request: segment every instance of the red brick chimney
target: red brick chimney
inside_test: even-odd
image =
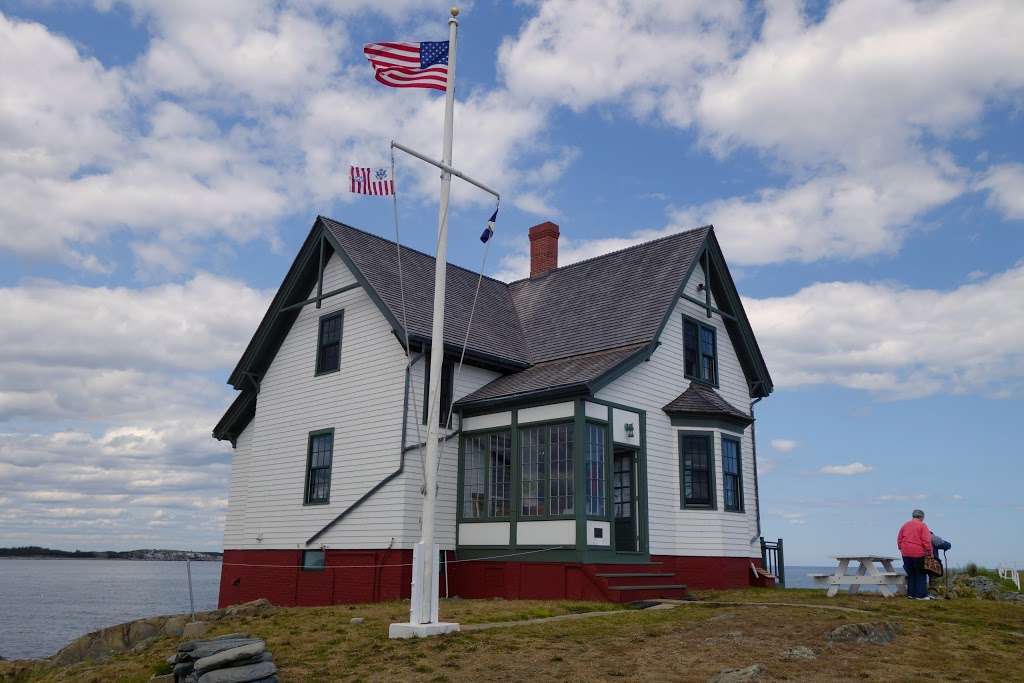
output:
[[[547,221],[529,228],[531,267],[530,278],[540,276],[558,267],[558,248],[559,226],[552,222]]]

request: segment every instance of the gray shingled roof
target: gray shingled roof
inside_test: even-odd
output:
[[[507,284],[486,277],[482,280],[478,303],[468,342],[469,350],[525,365],[528,361],[522,332]],[[396,243],[362,231],[327,218],[322,218],[323,223],[359,269],[398,322],[402,324],[402,294],[399,285]],[[435,257],[402,246],[402,264],[409,335],[428,339],[432,336]],[[479,274],[448,263],[446,279],[445,338],[449,343],[462,345],[464,338]]]
[[[594,391],[595,383],[654,343],[684,280],[705,243],[716,245],[710,226],[675,234],[556,269],[540,276],[509,283],[483,277],[476,311],[468,339],[467,355],[506,369],[524,368],[499,378],[458,402],[462,405],[579,389]],[[298,314],[298,309],[285,310],[316,283],[316,249],[320,226],[341,252],[397,331],[407,324],[407,332],[416,342],[430,342],[435,258],[407,247],[401,247],[405,300],[405,314],[398,274],[398,251],[394,242],[320,216],[228,382],[248,392],[266,369]],[[470,310],[479,274],[449,263],[447,273],[445,345],[461,347],[469,322]],[[235,407],[228,412],[240,418],[218,426],[219,438],[235,435],[244,427],[246,412]]]
[[[542,362],[527,369],[500,377],[459,400],[457,404],[462,405],[509,399],[514,397],[542,392],[553,395],[591,389],[593,383],[650,346],[647,342],[612,349],[577,355],[555,360]]]
[[[467,349],[529,365],[610,348],[652,342],[710,228],[701,227],[559,268],[539,277],[520,280],[509,284],[484,277]],[[402,306],[397,270],[396,243],[323,217],[324,224],[400,323]],[[434,257],[403,246],[402,259],[409,333],[427,338],[431,336],[434,271]],[[447,273],[445,339],[462,345],[478,274],[449,263]]]
[[[458,402],[461,406],[542,392],[549,394],[590,387],[594,381],[655,340],[661,325],[711,228],[704,227],[665,237],[559,268],[543,275],[510,283],[484,278],[466,351],[490,356],[532,367],[501,377]],[[403,320],[395,243],[324,217],[322,222],[399,324]],[[402,247],[402,261],[409,334],[428,340],[431,334],[435,257]],[[445,339],[461,346],[479,274],[449,264],[447,274]]]
[[[669,415],[679,415],[685,417],[718,417],[742,422],[746,425],[753,421],[750,415],[734,407],[712,389],[697,382],[691,382],[689,387],[679,396],[662,408]]]
[[[509,285],[532,363],[626,345],[653,341],[710,229],[703,227],[676,234],[559,268],[539,277],[516,281]]]

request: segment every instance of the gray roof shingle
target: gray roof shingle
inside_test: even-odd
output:
[[[650,348],[650,344],[640,343],[617,348],[577,355],[539,363],[527,369],[500,377],[459,400],[458,405],[476,404],[484,402],[509,399],[523,395],[544,392],[550,394],[588,388],[591,384],[645,349]]]
[[[701,227],[562,267],[540,276],[507,284],[484,276],[467,348],[471,350],[525,365],[597,351],[652,342],[710,228]],[[320,218],[399,323],[403,320],[396,243],[327,218]],[[402,262],[409,335],[431,338],[435,258],[418,251],[402,246]],[[446,288],[445,339],[462,346],[479,274],[448,263]]]
[[[467,348],[471,351],[500,358],[522,366],[528,363],[526,347],[507,283],[483,277]],[[403,322],[401,289],[399,285],[397,243],[322,217],[324,225],[343,248],[399,323]],[[409,335],[428,339],[432,337],[433,302],[435,258],[403,246],[401,254],[402,275],[405,286],[405,303]],[[471,306],[479,277],[477,273],[448,263],[446,276],[445,339],[461,347],[469,321]]]
[[[653,341],[710,229],[703,227],[658,239],[553,270],[542,276],[513,282],[509,286],[528,349],[530,361],[534,363],[577,354]]]
[[[532,395],[589,391],[652,347],[685,279],[705,244],[720,254],[710,225],[657,239],[552,270],[542,276],[505,283],[451,264],[447,266],[445,329],[446,346],[460,348],[469,328],[466,353],[490,366],[512,372],[498,378],[457,402],[462,407]],[[402,282],[398,278],[398,247],[394,242],[321,216],[315,224],[228,382],[252,395],[297,315],[296,297],[304,297],[317,280],[316,249],[321,227],[342,253],[399,334],[403,326],[415,343],[431,341],[435,257],[401,246]],[[733,419],[750,419],[711,392],[693,383],[689,389],[664,408],[669,412],[727,416]],[[218,438],[234,438],[248,422],[250,395],[236,401],[217,429]],[[723,260],[728,293],[735,297],[740,333],[749,337],[757,364],[752,369],[765,377],[761,385],[770,392],[771,384]],[[478,281],[481,289],[472,325],[469,316]]]
[[[697,382],[691,382],[689,387],[679,396],[662,408],[669,415],[678,415],[686,417],[718,417],[740,422],[746,425],[754,421],[750,415],[734,407],[711,388]]]
[[[483,354],[530,367],[501,377],[458,402],[460,406],[541,392],[550,393],[587,386],[655,340],[666,312],[670,310],[682,283],[711,228],[704,227],[668,236],[558,268],[543,275],[508,283],[484,277],[466,351]],[[322,222],[398,322],[403,321],[396,243],[323,217]],[[401,254],[409,335],[429,340],[431,333],[435,258],[404,246]],[[445,339],[461,347],[479,274],[448,264]]]

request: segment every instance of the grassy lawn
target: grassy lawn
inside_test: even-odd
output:
[[[1024,606],[971,599],[918,602],[867,595],[829,599],[819,591],[746,590],[698,594],[702,600],[742,603],[738,605],[688,604],[669,610],[623,610],[623,614],[464,633],[418,641],[388,641],[387,624],[408,618],[406,603],[283,609],[271,615],[218,622],[211,635],[243,630],[265,639],[279,667],[282,681],[347,681],[372,680],[475,681],[531,679],[589,681],[663,680],[704,681],[722,669],[763,664],[772,680],[982,680],[1024,680]],[[14,674],[14,665],[0,663],[0,680],[37,681],[144,681],[177,644],[166,637],[140,651],[103,662],[58,669],[41,666]],[[442,617],[465,624],[516,620],[618,608],[604,603],[469,600],[442,602]],[[840,624],[884,620],[898,624],[899,633],[890,645],[828,644],[824,636]],[[819,655],[814,661],[790,661],[783,656],[787,647],[808,646]],[[821,605],[866,610],[869,614],[814,608]],[[361,626],[348,623],[353,615],[366,618]]]

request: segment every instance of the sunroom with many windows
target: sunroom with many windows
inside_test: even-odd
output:
[[[641,558],[646,551],[646,502],[641,494],[646,474],[644,452],[643,411],[593,400],[577,400],[463,416],[458,475],[458,544],[460,557],[494,555],[496,549],[527,553],[537,551],[537,560],[567,559],[579,561],[620,561],[623,554]]]

